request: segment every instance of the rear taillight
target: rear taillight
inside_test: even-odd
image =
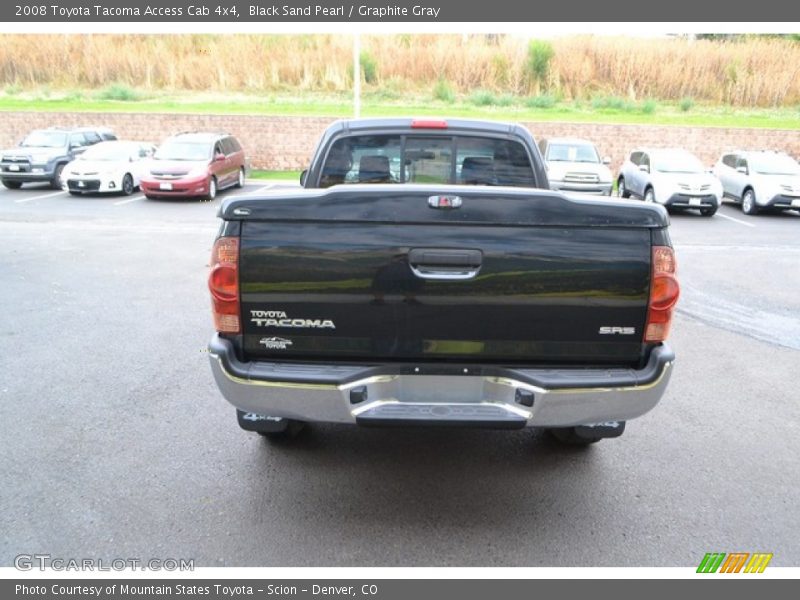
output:
[[[645,325],[644,343],[663,342],[668,336],[672,318],[673,309],[679,297],[680,289],[676,276],[676,262],[673,248],[666,246],[655,246],[652,250],[652,275],[646,327]]]
[[[448,124],[446,120],[436,119],[414,119],[411,123],[411,128],[420,129],[448,129]]]
[[[213,245],[208,284],[212,299],[212,309],[216,331],[222,333],[238,334],[241,330],[238,280],[239,238],[231,237],[220,237]]]

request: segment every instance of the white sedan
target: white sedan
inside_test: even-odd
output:
[[[106,141],[94,145],[88,148],[76,159],[65,166],[62,173],[62,185],[70,194],[77,195],[89,192],[96,193],[120,193],[128,196],[139,186],[140,176],[146,167],[147,160],[153,155],[156,147],[147,143],[122,141]]]

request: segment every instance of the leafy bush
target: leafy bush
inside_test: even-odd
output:
[[[540,84],[545,84],[549,73],[551,61],[554,55],[554,50],[552,45],[549,41],[533,39],[529,42],[527,60],[526,65],[529,76],[531,80]]]
[[[691,97],[685,97],[680,100],[679,106],[680,110],[684,112],[688,112],[694,105],[694,99]]]
[[[505,107],[511,106],[516,103],[516,98],[511,94],[504,94],[496,99],[496,103],[498,106]]]
[[[376,100],[393,101],[398,100],[403,97],[407,85],[405,81],[397,77],[391,77],[388,81],[384,81],[369,95]]]
[[[433,94],[434,99],[450,104],[455,101],[455,94],[452,87],[446,79],[442,77],[440,77],[434,87]]]
[[[617,96],[597,96],[592,99],[592,107],[596,109],[602,109],[629,112],[634,108],[634,105],[622,98]]]
[[[526,106],[530,108],[547,109],[552,108],[557,102],[556,98],[552,95],[546,94],[545,95],[541,95],[529,97],[525,102]]]
[[[477,106],[488,106],[496,104],[496,99],[494,95],[490,92],[486,90],[476,90],[470,97],[470,102]]]
[[[360,67],[365,82],[369,84],[375,83],[377,80],[377,70],[378,72],[377,61],[368,51],[364,50],[360,54]]]
[[[641,105],[641,111],[646,114],[652,114],[656,111],[657,107],[657,102],[652,99],[646,99]]]
[[[103,100],[124,101],[135,101],[140,99],[139,93],[134,89],[124,84],[117,83],[109,86],[102,90],[99,95],[99,98]]]

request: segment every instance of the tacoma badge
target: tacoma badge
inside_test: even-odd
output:
[[[335,329],[334,321],[327,319],[314,319],[288,318],[286,312],[278,311],[251,310],[251,322],[258,326],[265,327],[307,328],[318,328],[322,329],[326,328]]]

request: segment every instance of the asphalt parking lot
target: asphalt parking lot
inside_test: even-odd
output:
[[[219,396],[208,366],[206,346],[212,327],[205,284],[207,260],[218,223],[214,216],[222,197],[282,187],[264,182],[221,194],[215,202],[149,201],[141,197],[76,197],[44,188],[0,191],[0,438],[1,442],[0,565],[11,566],[17,554],[47,553],[63,558],[193,558],[199,566],[696,566],[706,552],[773,552],[773,566],[800,565],[798,457],[800,453],[800,398],[796,377],[800,346],[800,213],[749,217],[728,204],[714,217],[674,215],[671,229],[683,292],[671,339],[679,360],[668,393],[656,410],[631,423],[621,439],[604,441],[586,450],[565,449],[537,431],[365,430],[343,426],[315,426],[290,445],[272,445],[237,428],[233,409]]]

